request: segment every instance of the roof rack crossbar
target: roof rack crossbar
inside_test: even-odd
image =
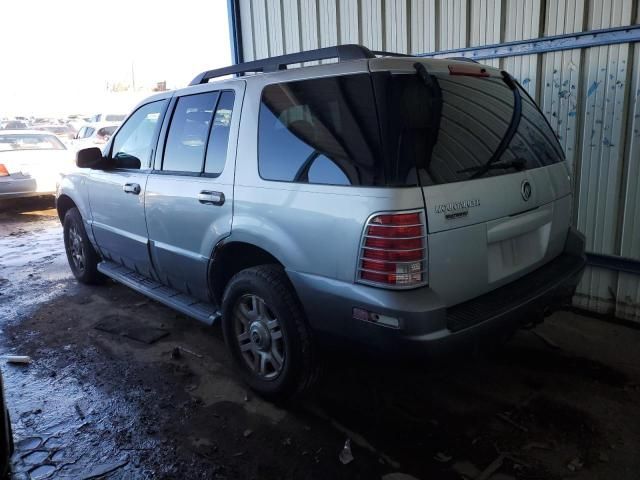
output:
[[[207,83],[210,79],[233,74],[240,74],[252,72],[271,72],[286,69],[288,65],[292,64],[336,58],[340,61],[375,58],[375,54],[384,54],[381,52],[372,52],[365,47],[354,44],[347,44],[332,47],[328,47],[284,55],[248,62],[208,71],[202,72],[193,79],[189,85],[195,85]]]

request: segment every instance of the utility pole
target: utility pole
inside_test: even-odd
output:
[[[132,89],[135,93],[135,78],[134,67],[134,63],[132,60],[131,67],[131,79]]]

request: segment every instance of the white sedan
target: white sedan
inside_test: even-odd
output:
[[[57,183],[61,174],[67,173],[75,168],[73,155],[55,135],[41,131],[31,130],[1,130],[0,135],[0,200],[4,199],[55,194]]]

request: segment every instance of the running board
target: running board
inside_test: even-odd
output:
[[[125,285],[151,298],[184,314],[209,325],[213,324],[221,316],[217,307],[212,304],[204,302],[148,278],[134,271],[114,262],[108,261],[103,261],[96,266],[100,272],[116,281]]]

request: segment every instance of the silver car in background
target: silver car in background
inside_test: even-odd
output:
[[[95,284],[108,276],[207,324],[221,320],[227,346],[243,379],[257,392],[271,398],[291,397],[309,389],[318,373],[320,346],[329,342],[366,347],[389,359],[411,356],[440,356],[449,351],[468,351],[481,342],[503,339],[521,325],[532,325],[571,299],[585,263],[583,236],[571,227],[572,194],[570,172],[552,128],[526,91],[506,72],[480,64],[451,60],[387,56],[353,44],[236,65],[199,74],[188,88],[157,94],[137,106],[103,149],[79,150],[76,162],[83,170],[65,177],[58,192],[57,205],[70,266],[78,281]],[[287,70],[287,65],[331,58],[339,62]],[[228,74],[253,74],[221,80]]]
[[[0,130],[0,199],[14,198],[55,194],[58,181],[62,173],[68,173],[75,168],[71,154],[64,145],[54,134],[35,130]]]

